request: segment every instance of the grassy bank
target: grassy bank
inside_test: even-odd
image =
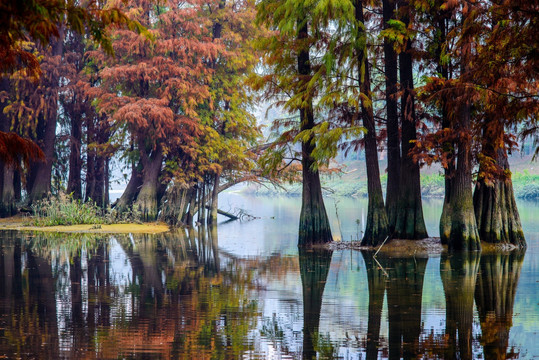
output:
[[[33,216],[17,216],[0,220],[0,230],[9,230],[32,231],[66,233],[142,233],[151,234],[164,232],[169,230],[168,225],[161,223],[141,223],[139,214],[135,211],[127,211],[121,214],[117,214],[111,208],[101,209],[91,202],[83,203],[68,196],[62,195],[58,197],[52,197],[36,203],[32,207]]]

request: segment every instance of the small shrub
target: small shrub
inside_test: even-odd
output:
[[[34,215],[31,222],[34,226],[49,226],[68,225],[91,224],[100,224],[123,223],[140,222],[141,214],[138,209],[130,208],[126,211],[119,213],[109,207],[105,209],[101,209],[91,200],[84,203],[79,200],[73,199],[71,195],[60,194],[57,196],[51,196],[46,199],[37,202],[32,205]]]

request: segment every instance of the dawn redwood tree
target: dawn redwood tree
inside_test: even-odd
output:
[[[478,230],[474,212],[472,192],[473,146],[473,111],[472,106],[474,91],[467,85],[467,77],[473,76],[470,66],[473,56],[476,39],[473,16],[477,15],[470,4],[463,4],[455,3],[452,8],[445,7],[449,10],[454,10],[462,14],[460,21],[460,32],[454,32],[452,37],[446,39],[446,44],[455,42],[455,46],[450,54],[457,63],[458,75],[453,79],[445,79],[437,76],[431,77],[422,90],[424,94],[428,94],[427,101],[442,107],[448,111],[447,115],[451,122],[451,130],[443,130],[429,139],[440,144],[453,143],[456,163],[455,170],[451,176],[451,184],[450,191],[446,195],[449,199],[444,200],[444,207],[440,223],[440,234],[442,242],[448,245],[451,250],[480,250],[480,242]],[[416,150],[431,147],[416,141]],[[443,149],[437,148],[442,155],[437,154],[437,158],[443,157]]]
[[[169,1],[164,7],[145,0],[128,2],[128,9],[139,16],[135,18],[148,28],[153,40],[149,40],[133,31],[116,30],[113,46],[116,55],[115,59],[106,58],[103,53],[95,54],[96,61],[100,62],[102,68],[100,75],[103,81],[102,88],[106,89],[99,98],[98,108],[100,113],[107,114],[113,121],[123,123],[131,135],[132,142],[140,165],[141,187],[127,187],[135,193],[125,195],[135,199],[134,206],[141,210],[144,220],[154,220],[158,215],[158,194],[165,156],[186,144],[186,138],[192,138],[193,130],[197,128],[198,115],[195,108],[209,97],[207,82],[212,71],[206,64],[217,56],[220,46],[212,41],[211,32],[211,21],[201,16],[201,2],[192,1],[186,7],[184,2]]]
[[[260,77],[256,87],[265,89],[265,94],[268,99],[285,99],[280,103],[293,115],[299,114],[299,123],[288,121],[288,129],[283,130],[276,144],[285,146],[291,142],[301,142],[302,181],[303,185],[298,245],[302,246],[328,242],[332,241],[331,231],[322,195],[319,170],[320,163],[315,156],[316,152],[321,150],[317,145],[314,129],[321,125],[313,103],[319,88],[313,81],[317,69],[311,52],[317,47],[317,38],[319,22],[314,20],[316,4],[301,1],[289,2],[278,0],[265,0],[257,5],[257,22],[266,26],[273,32],[259,41],[259,47],[265,51],[264,60],[268,67],[267,74]],[[277,153],[280,160],[284,158],[284,150]]]
[[[46,48],[34,48],[44,54],[40,66],[42,74],[38,81],[32,76],[26,76],[24,72],[11,74],[9,94],[10,104],[4,107],[4,113],[8,120],[10,128],[20,135],[30,138],[41,148],[45,156],[44,161],[31,161],[25,175],[25,184],[29,203],[41,200],[51,191],[51,179],[55,148],[58,107],[58,95],[60,84],[60,77],[63,73],[64,68],[62,63],[63,47],[63,36],[62,39],[55,40]]]
[[[534,52],[539,42],[536,35],[539,30],[539,19],[532,14],[538,7],[528,2],[519,1],[508,3],[491,2],[481,8],[480,27],[479,31],[483,40],[477,44],[471,75],[468,80],[476,90],[480,106],[476,113],[476,131],[480,146],[480,151],[478,155],[479,171],[474,194],[474,208],[481,240],[493,243],[507,243],[522,247],[526,246],[513,191],[508,159],[508,153],[515,144],[510,131],[520,123],[536,124],[539,112],[539,98],[537,94],[538,78],[538,57]]]
[[[371,92],[370,69],[368,58],[363,0],[355,0],[355,21],[356,31],[358,38],[356,44],[363,44],[356,47],[357,65],[357,73],[361,95],[361,115],[366,133],[364,137],[368,187],[368,208],[366,228],[363,238],[361,241],[362,245],[371,246],[376,246],[386,239],[389,234],[389,224],[383,198],[378,160],[376,132],[372,102],[373,97]]]
[[[384,53],[385,97],[386,106],[387,136],[387,179],[385,204],[387,212],[390,232],[394,232],[397,215],[398,201],[398,197],[400,186],[401,159],[400,140],[400,135],[397,98],[398,84],[398,59],[396,50],[394,48],[394,43],[388,36],[384,36],[384,41],[383,45]],[[383,29],[386,30],[390,29],[390,22],[396,20],[396,8],[394,0],[382,0],[383,12]]]
[[[513,193],[507,155],[514,143],[510,131],[523,122],[530,124],[536,123],[539,98],[536,93],[537,83],[537,59],[532,50],[537,41],[534,35],[539,27],[538,21],[532,15],[534,6],[527,3],[517,4],[487,2],[474,4],[456,2],[451,4],[437,4],[440,13],[436,15],[437,8],[430,15],[431,26],[440,29],[434,47],[438,65],[438,76],[432,77],[422,91],[428,103],[436,105],[440,109],[442,129],[421,139],[419,148],[438,148],[435,158],[441,162],[446,170],[446,195],[440,226],[443,242],[448,242],[451,248],[478,248],[479,241],[512,243],[521,247],[525,244]],[[473,203],[474,213],[472,217],[468,185],[472,179],[471,174],[472,160],[480,164]]]
[[[423,216],[420,179],[420,171],[418,162],[414,160],[411,151],[417,138],[416,132],[417,120],[415,106],[414,86],[413,79],[412,40],[409,35],[405,40],[405,45],[399,56],[399,66],[400,84],[402,89],[401,104],[401,150],[400,185],[398,191],[398,197],[393,237],[405,239],[421,239],[428,237]],[[403,1],[399,1],[399,13],[404,26],[408,27],[410,23],[410,3]]]

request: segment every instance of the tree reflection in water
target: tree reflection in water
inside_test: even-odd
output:
[[[124,357],[239,358],[253,347],[246,341],[247,333],[256,327],[257,303],[247,294],[255,288],[252,273],[239,262],[231,259],[222,267],[218,256],[216,231],[202,231],[195,233],[179,232],[156,236],[118,236],[99,239],[92,237],[64,237],[48,234],[21,241],[19,233],[7,237],[5,232],[1,238],[0,259],[2,267],[0,313],[1,328],[0,353],[8,358],[113,358]],[[111,255],[124,253],[124,264],[112,265]]]
[[[296,358],[331,358],[352,352],[359,357],[364,350],[367,359],[386,358],[425,358],[468,359],[481,355],[487,359],[506,359],[520,356],[510,345],[509,340],[516,291],[524,256],[523,252],[443,254],[440,259],[440,275],[446,302],[445,329],[427,335],[422,328],[422,296],[427,257],[390,256],[379,253],[376,260],[369,252],[363,252],[369,291],[369,316],[365,344],[342,337],[330,340],[319,332],[323,296],[332,258],[332,251],[299,249],[299,256],[241,257],[218,249],[217,231],[202,229],[151,236],[24,235],[14,232],[3,232],[0,241],[0,356],[8,358],[197,358],[263,358],[268,355],[266,345],[278,356]],[[300,319],[301,302],[294,297],[291,307],[282,308],[265,324],[265,316],[256,299],[268,299],[260,293],[271,283],[279,290],[291,274],[296,287],[301,276],[303,304],[303,338],[297,337],[293,329],[294,319]],[[388,339],[381,335],[384,298],[387,293]],[[331,303],[341,304],[343,294],[333,292],[328,293]],[[479,321],[473,327],[474,299],[477,307]]]
[[[320,313],[322,304],[322,298],[330,266],[333,251],[324,249],[308,249],[301,247],[299,249],[299,261],[300,271],[303,293],[303,342],[302,359],[316,359],[317,349],[321,352],[325,352],[327,349],[321,348],[322,344],[319,334]]]
[[[369,293],[369,312],[366,351],[366,359],[377,359],[380,345],[380,327],[384,293],[387,288],[387,299],[389,330],[389,359],[406,359],[417,358],[419,354],[419,345],[421,330],[421,310],[423,282],[428,257],[424,256],[390,256],[380,252],[375,259],[372,252],[362,252],[367,270]]]
[[[524,251],[517,250],[509,253],[490,253],[481,255],[479,272],[475,292],[475,300],[479,316],[482,334],[480,341],[482,345],[485,359],[505,359],[518,358],[519,354],[513,350],[507,351],[509,340],[509,333],[512,325],[513,307],[518,282],[524,257]]]
[[[465,252],[457,254],[443,254],[441,259],[440,270],[446,302],[446,331],[447,343],[443,344],[445,349],[444,356],[447,359],[472,359],[472,336],[474,292],[478,273],[480,256],[479,252]]]

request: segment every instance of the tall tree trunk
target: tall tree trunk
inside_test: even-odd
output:
[[[67,191],[68,194],[72,194],[73,199],[82,199],[82,188],[81,181],[82,159],[81,155],[82,135],[82,121],[79,114],[74,114],[72,111],[71,125],[70,144],[69,173]]]
[[[3,179],[0,182],[0,187],[1,191],[0,198],[0,217],[8,217],[13,215],[17,212],[15,192],[15,176],[15,169],[10,166],[6,166],[0,161],[0,168],[3,168],[3,175],[0,169],[0,175]]]
[[[361,113],[364,126],[367,132],[365,135],[365,151],[367,175],[368,187],[368,209],[366,229],[361,244],[365,246],[375,246],[382,242],[389,234],[389,226],[387,214],[384,205],[383,194],[380,179],[375,125],[372,105],[372,101],[361,100]],[[358,49],[358,70],[360,81],[360,90],[362,94],[370,100],[372,100],[369,65],[368,61],[366,44],[365,47]],[[364,20],[362,0],[356,0],[355,16],[357,21],[363,24]],[[360,37],[366,37],[365,30],[359,32]]]
[[[449,221],[450,226],[440,228],[441,234],[442,242],[447,243],[450,250],[479,250],[481,246],[474,210],[472,191],[472,173],[471,150],[471,140],[466,136],[461,136],[457,142],[457,164],[454,177],[451,181],[451,196],[445,216],[448,217],[443,221]],[[465,133],[470,132],[470,104],[463,104],[459,111],[459,131]]]
[[[505,172],[501,177],[495,177],[490,184],[482,174],[482,167],[480,167],[478,181],[477,181],[473,198],[475,214],[479,233],[481,240],[487,242],[501,244],[499,243],[512,244],[524,248],[526,244],[514,195],[506,150],[503,148],[494,149],[493,145],[494,141],[487,136],[483,145],[483,154],[495,160],[496,164]]]
[[[299,252],[300,275],[301,275],[303,299],[303,319],[304,323],[303,330],[303,342],[302,359],[316,359],[315,343],[318,338],[320,315],[323,294],[330,266],[333,251],[324,249],[308,249],[300,247]]]
[[[14,169],[0,161],[0,217],[8,217],[14,215],[16,211],[15,202],[14,175]],[[11,122],[5,115],[3,111],[8,102],[6,101],[0,103],[0,131],[5,132],[10,132]],[[5,91],[9,91],[9,79],[3,76],[0,80],[0,92]]]
[[[480,257],[478,252],[464,252],[456,254],[442,254],[440,265],[440,271],[446,302],[446,334],[447,342],[444,357],[447,359],[472,359],[472,340],[473,310],[474,294],[479,266],[479,259]]]
[[[49,80],[43,86],[49,88],[48,106],[48,110],[38,119],[42,126],[38,128],[38,144],[44,152],[45,157],[45,161],[34,162],[31,166],[33,178],[30,189],[29,187],[28,195],[30,203],[43,199],[51,190],[51,179],[55,145],[58,103],[58,97],[59,79],[58,75],[51,75]],[[63,38],[64,32],[61,28],[59,38],[52,42],[52,56],[59,57],[63,55]]]
[[[52,166],[54,159],[55,136],[56,126],[56,109],[50,111],[49,116],[43,117],[39,120],[42,124],[41,131],[38,135],[37,143],[43,151],[45,155],[45,161],[32,162],[30,165],[31,169],[30,174],[32,181],[27,182],[32,185],[28,189],[28,195],[30,203],[43,199],[51,190],[51,184]]]
[[[159,184],[159,177],[161,173],[161,169],[163,160],[163,156],[161,146],[158,146],[149,153],[142,150],[141,162],[143,166],[142,185],[134,206],[141,211],[143,221],[153,221],[157,219],[158,211],[158,206],[157,195]]]
[[[302,206],[300,216],[298,246],[309,246],[315,244],[327,243],[332,241],[332,234],[323,199],[319,173],[317,169],[312,167],[315,165],[315,160],[312,155],[315,149],[315,145],[311,143],[311,139],[301,143],[302,151],[302,178],[303,182],[302,197]],[[312,99],[310,95],[306,95],[305,101],[306,105],[300,110],[300,131],[310,130],[315,126],[312,103]],[[297,58],[298,66],[298,73],[302,79],[311,76],[311,69],[308,49],[301,49],[298,54]],[[307,22],[302,19],[298,19],[298,40],[308,38],[308,27]]]
[[[365,262],[367,273],[369,294],[368,317],[367,342],[366,349],[366,360],[374,360],[378,359],[378,349],[380,345],[380,334],[381,318],[385,293],[386,287],[386,278],[383,272],[373,257],[373,252],[367,251],[362,251],[362,255]]]
[[[397,55],[392,43],[388,38],[384,38],[384,53],[386,96],[387,136],[387,175],[386,200],[385,204],[388,216],[389,228],[391,233],[394,231],[397,217],[397,204],[400,185],[401,158],[400,147],[399,122],[398,114],[397,93],[398,72]],[[396,9],[394,0],[383,0],[383,15],[384,29],[389,28],[389,21],[395,19],[395,11]]]
[[[127,210],[131,206],[132,206],[140,191],[142,184],[142,174],[141,172],[142,164],[133,162],[132,167],[132,171],[130,179],[124,191],[121,196],[118,200],[115,206],[118,212],[123,212]]]
[[[413,92],[414,87],[413,80],[413,67],[411,39],[408,38],[405,51],[399,54],[399,64],[400,80],[403,92],[401,100],[401,111],[402,139],[401,148],[402,152],[401,167],[401,176],[395,230],[393,235],[395,238],[408,239],[420,239],[428,237],[423,216],[419,165],[414,161],[409,153],[413,146],[413,142],[417,139],[416,132],[416,123],[415,102]],[[409,17],[406,13],[401,19],[407,27],[409,21]],[[408,5],[398,7],[409,12]]]
[[[442,213],[439,226],[440,228],[440,234],[448,233],[449,234],[451,230],[450,203],[451,196],[452,178],[455,172],[454,150],[455,144],[448,141],[442,145],[447,158],[447,164],[444,168],[444,182],[445,192]],[[449,79],[449,73],[448,64],[442,60],[443,47],[447,39],[447,23],[448,19],[446,17],[448,12],[444,12],[440,9],[441,15],[438,24],[439,31],[440,36],[438,40],[438,45],[436,49],[437,65],[437,70],[441,75],[443,79]],[[451,121],[449,117],[449,112],[447,108],[447,102],[444,95],[441,102],[441,114],[442,118],[441,123],[443,131],[449,131],[451,128]],[[447,237],[441,237],[442,244],[447,244]]]
[[[481,326],[481,342],[485,359],[502,359],[511,358],[507,352],[509,340],[509,333],[512,325],[513,307],[521,269],[524,257],[524,251],[518,250],[507,254],[482,254],[480,261],[480,269],[475,290],[475,300]]]
[[[210,213],[208,219],[208,223],[209,225],[213,225],[217,223],[218,200],[219,188],[220,174],[215,174],[213,180],[213,184],[211,197],[210,208]]]

